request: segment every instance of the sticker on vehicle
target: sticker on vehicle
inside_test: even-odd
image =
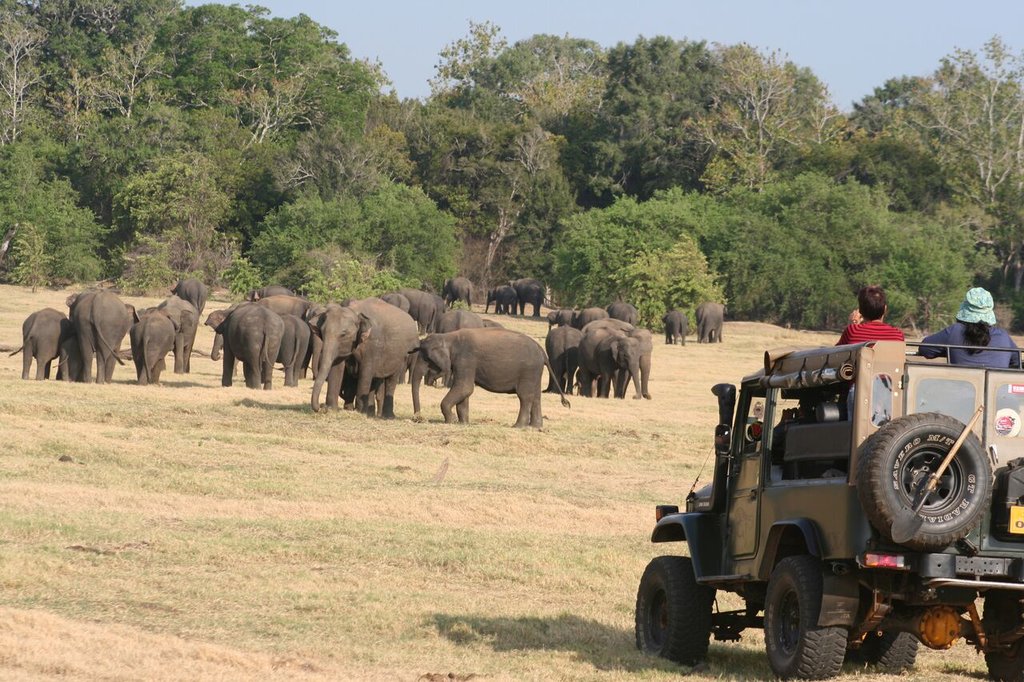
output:
[[[1019,413],[1015,410],[1011,408],[1004,408],[997,411],[995,418],[994,427],[997,434],[1007,437],[1015,437],[1021,432],[1021,418]]]

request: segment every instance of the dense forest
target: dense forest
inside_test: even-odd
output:
[[[791,62],[780,52],[657,36],[606,47],[583,38],[538,35],[510,45],[493,23],[474,24],[442,51],[427,100],[403,99],[389,87],[385,66],[354,59],[340,36],[308,17],[276,18],[260,7],[212,4],[186,8],[179,0],[0,0],[0,233],[11,247],[0,255],[0,280],[35,286],[111,279],[126,293],[163,290],[179,276],[193,275],[238,291],[264,283],[286,284],[317,300],[370,295],[406,285],[438,288],[446,276],[466,274],[481,287],[524,275],[542,278],[560,305],[603,304],[620,297],[636,304],[650,323],[668,307],[689,307],[705,299],[727,300],[731,317],[811,327],[836,327],[844,321],[860,284],[881,282],[890,293],[891,322],[928,329],[947,323],[966,287],[982,283],[1024,315],[1024,59],[995,36],[980,53],[954,51],[929,74],[894,76],[844,115],[811,69]]]

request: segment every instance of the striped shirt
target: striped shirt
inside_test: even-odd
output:
[[[904,341],[905,337],[901,330],[893,326],[886,324],[879,320],[874,320],[863,323],[847,325],[836,345],[854,344],[869,341]]]

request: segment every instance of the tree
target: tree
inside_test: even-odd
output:
[[[205,157],[195,152],[159,159],[154,169],[132,177],[116,198],[121,214],[129,226],[131,234],[157,237],[168,245],[169,266],[176,273],[204,272],[211,279],[226,267],[231,255],[226,253],[217,230],[228,209],[228,197],[216,186],[212,163]]]
[[[633,302],[639,311],[641,325],[648,327],[658,327],[666,311],[677,308],[692,309],[704,301],[725,302],[724,293],[709,269],[706,257],[699,249],[695,240],[683,234],[672,246],[665,250],[654,250],[641,254],[618,273],[616,282],[624,300]]]
[[[51,268],[52,260],[47,251],[46,237],[42,229],[31,223],[17,225],[18,230],[14,240],[13,253],[15,265],[11,274],[12,281],[25,286],[30,286],[34,294],[39,287],[48,284],[51,280]]]
[[[798,68],[776,51],[763,55],[748,44],[718,46],[716,50],[721,76],[713,113],[698,126],[706,142],[716,153],[701,179],[709,187],[721,190],[737,185],[752,188],[763,187],[771,175],[785,147],[824,143],[838,133],[835,124],[839,113],[829,101],[827,89],[808,70]]]
[[[1024,278],[1024,219],[1018,208],[1024,196],[1024,74],[1024,58],[1012,53],[1000,38],[996,37],[987,42],[980,56],[967,50],[958,50],[944,59],[932,79],[933,87],[919,97],[918,121],[942,166],[956,196],[981,208],[992,218],[988,235],[1002,261],[1004,275],[1011,279],[1015,290],[1020,291]]]
[[[21,12],[5,12],[0,19],[0,99],[0,146],[16,142],[23,128],[29,91],[41,78],[35,57],[43,35],[31,18]]]

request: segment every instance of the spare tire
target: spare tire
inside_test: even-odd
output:
[[[956,419],[939,413],[921,413],[906,416],[887,423],[865,442],[861,449],[856,480],[859,498],[866,515],[882,536],[891,541],[891,527],[896,520],[911,513],[914,496],[929,475],[937,469],[964,428],[964,424]],[[903,544],[912,549],[924,551],[940,550],[966,535],[980,523],[992,493],[992,472],[990,462],[978,437],[971,432],[941,477],[935,490],[928,495],[920,512],[923,522],[913,537]]]

